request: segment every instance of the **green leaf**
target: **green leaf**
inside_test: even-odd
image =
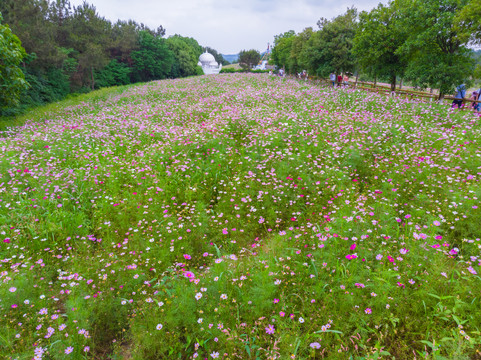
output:
[[[329,333],[327,332],[341,334],[342,336],[343,332],[336,330],[332,330],[328,329],[324,331],[320,330],[315,332],[316,333]]]

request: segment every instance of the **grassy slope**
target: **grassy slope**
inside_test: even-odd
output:
[[[0,211],[1,257],[0,347],[7,358],[31,359],[35,351],[50,359],[104,358],[128,352],[135,359],[207,357],[233,358],[363,358],[379,356],[401,359],[418,357],[476,359],[481,341],[479,229],[480,125],[471,114],[452,112],[445,107],[388,98],[351,90],[322,88],[262,75],[238,74],[158,82],[97,92],[26,115],[24,126],[6,132],[0,140]]]

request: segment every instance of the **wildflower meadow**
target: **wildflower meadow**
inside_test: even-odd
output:
[[[0,358],[5,359],[382,359],[481,359],[481,134],[480,119],[470,112],[454,110],[448,106],[369,93],[348,88],[333,88],[260,74],[222,74],[104,89],[27,113],[19,126],[5,128],[0,135]]]

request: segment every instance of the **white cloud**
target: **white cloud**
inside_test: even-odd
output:
[[[220,0],[134,0],[87,0],[94,5],[100,15],[112,21],[132,19],[155,29],[161,24],[167,31],[167,36],[177,34],[194,38],[203,46],[209,46],[224,54],[234,54],[243,49],[256,49],[260,51],[265,51],[268,42],[272,44],[274,36],[289,30],[300,31],[309,26],[316,28],[316,22],[321,16],[330,19],[345,12],[347,8],[353,5],[360,10],[369,10],[378,5],[379,0],[358,0],[357,5],[347,0],[240,0],[236,1]],[[80,5],[84,0],[71,0],[72,5]],[[388,0],[382,0],[384,4]]]

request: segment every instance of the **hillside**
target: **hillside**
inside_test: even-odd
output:
[[[4,359],[186,359],[194,358],[245,359],[285,359],[450,358],[477,359],[481,343],[480,268],[480,120],[471,113],[455,111],[446,106],[384,96],[351,89],[323,87],[260,74],[227,74],[161,81],[96,92],[27,114],[23,125],[2,133],[0,140],[0,230],[1,236],[0,351]]]
[[[225,60],[230,62],[231,64],[234,63],[238,62],[239,54],[235,54],[227,55],[222,54],[222,56]]]

